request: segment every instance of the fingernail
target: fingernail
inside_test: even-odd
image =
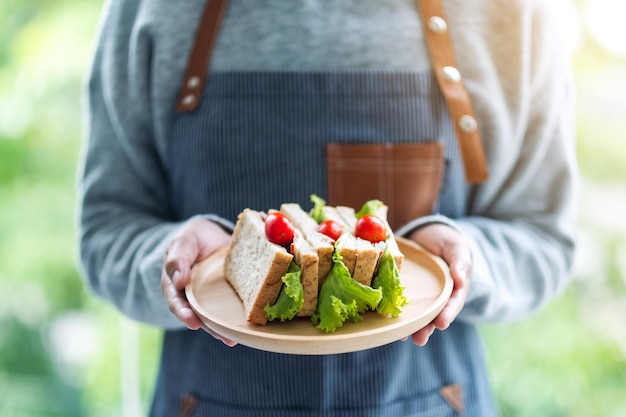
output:
[[[179,272],[181,271],[177,270],[173,273],[172,278],[172,282],[176,285],[180,278],[181,273]]]

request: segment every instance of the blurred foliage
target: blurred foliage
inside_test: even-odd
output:
[[[83,78],[88,65],[102,2],[61,0],[2,0],[0,6],[0,145],[0,417],[79,416],[103,416],[120,415],[120,328],[122,321],[118,315],[87,293],[79,276],[75,240],[75,178],[81,132],[81,93]],[[140,392],[144,399],[149,397],[156,367],[159,338],[157,331],[136,326],[136,330],[142,342],[142,356],[137,368],[142,373]]]
[[[75,243],[75,173],[81,134],[81,87],[88,65],[102,2],[67,0],[1,0],[0,11],[0,201],[0,417],[87,416],[138,415],[122,388],[125,381],[137,379],[140,408],[148,407],[157,366],[160,338],[159,331],[130,322],[88,293],[79,276]],[[626,228],[593,216],[596,209],[582,213],[581,228],[583,261],[573,283],[561,297],[529,319],[515,324],[482,327],[496,396],[504,417],[548,416],[601,417],[626,417],[626,333],[624,328],[626,284]],[[575,58],[577,83],[579,87],[578,120],[578,152],[586,186],[595,196],[616,197],[599,206],[622,214],[626,208],[624,181],[626,177],[626,127],[623,94],[626,89],[626,60],[609,55],[587,38]],[[136,339],[139,347],[136,364],[131,348],[121,346]],[[130,351],[131,366],[124,370],[121,364]],[[599,185],[608,184],[608,195]]]

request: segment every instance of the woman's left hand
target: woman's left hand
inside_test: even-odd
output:
[[[412,335],[412,340],[416,345],[425,346],[435,329],[444,330],[454,321],[464,306],[469,290],[469,282],[472,266],[472,259],[470,246],[465,237],[455,229],[447,225],[439,223],[434,223],[419,228],[410,235],[410,239],[416,242],[435,255],[441,257],[449,266],[454,285],[450,299],[436,318],[429,324]]]

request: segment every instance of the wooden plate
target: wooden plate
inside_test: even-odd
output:
[[[332,354],[356,351],[381,346],[398,340],[415,332],[431,322],[444,307],[451,294],[453,283],[447,266],[443,261],[409,240],[398,238],[398,244],[405,256],[401,272],[401,277],[408,303],[397,318],[386,318],[374,312],[366,312],[359,323],[347,322],[334,333],[325,333],[312,325],[309,318],[297,318],[288,322],[271,322],[264,326],[251,324],[246,320],[242,303],[236,293],[223,274],[223,263],[228,247],[223,248],[197,264],[192,269],[192,281],[185,289],[190,305],[207,327],[229,339],[250,347],[273,352],[293,354]]]

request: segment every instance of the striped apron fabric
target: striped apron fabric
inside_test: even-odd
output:
[[[279,207],[282,202],[296,202],[306,208],[311,206],[310,194],[314,193],[324,197],[327,189],[325,146],[328,142],[351,143],[420,143],[434,141],[443,142],[446,150],[446,168],[441,191],[438,211],[451,217],[462,215],[468,197],[457,142],[445,102],[432,75],[407,72],[366,72],[290,73],[271,72],[261,73],[219,73],[210,75],[200,107],[194,112],[176,114],[170,137],[170,164],[172,201],[177,202],[173,209],[177,219],[184,219],[194,214],[210,212],[231,220],[245,207],[261,210]]]
[[[239,212],[246,207],[265,211],[286,202],[296,202],[309,209],[311,193],[326,197],[327,187],[325,147],[327,143],[422,143],[439,140],[445,147],[445,169],[437,211],[453,218],[464,214],[468,195],[455,135],[445,103],[432,74],[408,72],[340,71],[336,72],[258,72],[212,73],[208,78],[200,105],[195,112],[175,114],[170,125],[169,165],[172,212],[175,220],[185,219],[196,214],[216,214],[234,222]],[[409,342],[397,342],[378,348],[341,355],[287,355],[264,352],[240,346],[229,348],[202,331],[170,331],[165,334],[162,361],[150,416],[270,416],[274,417],[337,416],[451,416],[458,415],[440,393],[442,387],[458,384],[462,389],[465,415],[487,417],[496,414],[490,394],[479,335],[472,325],[454,323],[447,331],[434,333],[426,347],[418,347]]]

